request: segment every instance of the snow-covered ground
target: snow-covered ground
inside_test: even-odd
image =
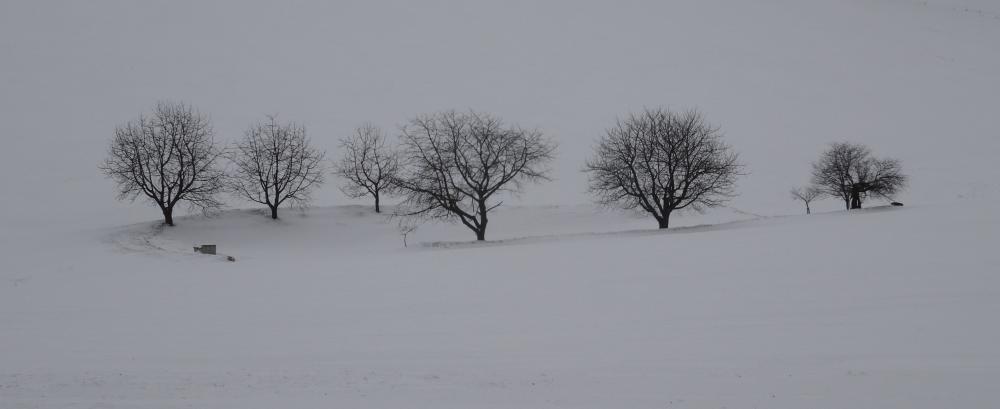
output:
[[[997,408],[1000,379],[1000,136],[1000,2],[993,0],[693,0],[589,2],[570,1],[252,1],[82,2],[3,0],[0,11],[0,408]],[[394,222],[338,195],[334,179],[314,195],[316,207],[272,221],[256,210],[229,210],[213,218],[183,217],[176,228],[160,229],[148,203],[120,203],[98,169],[114,128],[162,99],[189,102],[211,116],[220,143],[227,144],[267,113],[305,124],[314,143],[335,159],[338,139],[368,120],[389,130],[417,114],[468,106],[544,132],[559,143],[551,182],[530,187],[491,218],[488,244],[469,243],[473,235],[458,225],[423,225],[404,248]],[[679,217],[670,232],[655,231],[651,219],[571,204],[588,202],[581,167],[601,132],[619,116],[644,107],[701,108],[748,164],[730,208]],[[820,214],[801,216],[787,189],[808,182],[810,164],[827,143],[843,140],[867,144],[878,154],[899,158],[913,183],[899,199],[908,206],[844,213],[835,199],[816,204]],[[191,246],[213,243],[238,261],[192,253]]]
[[[432,243],[469,239],[470,233],[454,226],[422,226],[405,250],[393,223],[361,206],[317,208],[305,213],[289,212],[277,223],[258,211],[230,211],[208,220],[184,217],[176,228],[161,231],[154,222],[60,234],[58,228],[4,234],[4,247],[18,251],[17,263],[5,265],[0,286],[0,352],[0,408],[276,408],[354,407],[775,408],[986,408],[996,406],[995,386],[1000,378],[1000,329],[995,322],[1000,303],[997,202],[953,204],[761,218],[728,210],[678,220],[679,228],[665,232],[649,230],[650,220],[578,206],[509,208],[496,215],[493,244],[438,247]],[[213,242],[238,261],[193,253],[191,245]]]

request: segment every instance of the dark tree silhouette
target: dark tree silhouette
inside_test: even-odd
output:
[[[208,118],[195,111],[189,105],[164,102],[159,102],[150,116],[143,116],[117,127],[110,148],[108,157],[100,167],[105,174],[117,183],[119,199],[134,200],[139,197],[147,197],[160,208],[165,225],[174,226],[173,213],[176,205],[183,200],[194,208],[206,211],[222,206],[216,197],[223,187],[223,174],[216,166],[220,152],[214,144],[212,129]]]
[[[798,187],[790,190],[790,194],[794,200],[802,201],[805,205],[806,209],[806,214],[811,214],[810,204],[817,199],[821,198],[824,194],[822,190],[814,186],[807,187]]]
[[[909,178],[902,173],[901,163],[897,160],[889,158],[874,158],[868,146],[843,142],[832,144],[813,165],[812,182],[825,193],[843,199],[846,209],[861,209],[864,201],[871,196],[881,197],[889,200],[906,187]]]
[[[251,126],[245,133],[245,137],[235,145],[229,156],[236,169],[229,179],[229,188],[236,194],[250,201],[268,206],[272,219],[278,219],[278,208],[286,202],[298,206],[308,205],[312,189],[322,184],[324,171],[322,164],[325,153],[311,147],[304,127],[293,123],[280,124],[275,117],[270,116],[267,121]]]
[[[660,228],[668,228],[672,212],[690,207],[696,209],[719,206],[734,195],[735,182],[742,168],[737,155],[723,140],[719,129],[707,123],[702,115],[696,110],[679,113],[658,109],[648,109],[617,122],[616,126],[606,131],[584,169],[589,175],[589,190],[602,205],[644,210],[654,216]]]
[[[341,189],[347,196],[357,198],[370,195],[374,198],[376,214],[381,212],[380,202],[383,195],[392,193],[395,188],[394,180],[399,168],[398,156],[392,148],[386,145],[384,132],[370,123],[356,129],[352,137],[341,140],[341,147],[344,151],[341,159],[336,166],[335,172],[348,182]]]
[[[553,158],[554,146],[538,130],[526,130],[516,126],[505,126],[500,119],[485,113],[450,111],[431,115],[420,116],[412,120],[402,131],[402,167],[395,183],[404,199],[399,214],[451,220],[457,219],[476,234],[477,240],[485,240],[490,211],[502,205],[495,198],[500,192],[518,192],[524,183],[548,180],[546,165]]]

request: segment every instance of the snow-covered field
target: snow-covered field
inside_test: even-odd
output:
[[[405,250],[392,222],[360,206],[318,208],[273,222],[257,211],[231,211],[211,219],[184,218],[175,229],[161,231],[152,223],[66,233],[20,231],[17,239],[50,247],[20,246],[7,234],[4,246],[18,248],[20,264],[6,266],[0,288],[1,351],[0,408],[305,408],[326,407],[803,408],[987,408],[996,405],[995,387],[1000,377],[1000,327],[1000,285],[996,203],[965,202],[952,205],[874,208],[860,212],[760,218],[729,211],[680,219],[681,226],[718,221],[714,225],[600,234],[577,234],[648,228],[650,221],[580,206],[510,208],[497,215],[494,244],[439,247],[428,245],[439,241],[468,240],[470,233],[453,226],[423,226]],[[192,253],[191,245],[213,242],[238,262]]]
[[[1000,408],[1000,124],[1000,2],[993,0],[852,0],[490,1],[212,1],[74,2],[3,0],[0,11],[0,409],[109,408]],[[256,210],[228,210],[212,218],[184,216],[175,228],[160,228],[148,203],[117,203],[113,186],[97,169],[116,125],[133,118],[161,99],[190,103],[210,115],[220,144],[231,142],[267,113],[305,124],[314,143],[335,159],[338,139],[368,120],[389,130],[420,113],[471,107],[547,133],[559,144],[550,183],[530,187],[491,218],[487,244],[471,243],[472,233],[457,225],[423,225],[403,245],[393,222],[338,194],[333,179],[318,192],[309,212],[286,210],[276,223]],[[669,232],[656,231],[651,219],[592,208],[580,169],[600,133],[620,116],[643,107],[699,108],[721,129],[748,167],[731,207],[679,217]],[[899,158],[913,183],[899,199],[908,206],[843,212],[835,199],[815,205],[820,213],[805,217],[786,191],[809,181],[809,165],[829,142],[844,140],[870,145],[877,155]],[[217,243],[221,256],[197,255],[191,246]]]

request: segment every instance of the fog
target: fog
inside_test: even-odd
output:
[[[1000,7],[984,1],[847,1],[689,1],[629,2],[522,1],[516,2],[299,1],[287,2],[52,2],[6,1],[0,4],[0,116],[2,204],[7,222],[87,218],[98,213],[118,212],[122,221],[154,219],[145,203],[117,203],[111,185],[97,170],[115,126],[149,110],[158,99],[189,103],[211,116],[219,142],[230,142],[268,113],[305,124],[314,143],[336,158],[338,140],[366,121],[394,131],[413,115],[448,109],[488,111],[523,126],[539,128],[559,143],[551,182],[528,189],[515,204],[569,204],[589,202],[581,167],[595,140],[616,118],[645,107],[697,108],[723,130],[748,167],[732,205],[759,214],[780,214],[799,210],[786,191],[808,181],[809,164],[828,142],[847,140],[869,144],[877,154],[899,157],[912,175],[912,189],[900,199],[930,202],[996,191],[997,168],[990,164],[999,147],[995,124],[1000,88]],[[349,203],[330,181],[316,196],[316,205]],[[840,204],[829,200],[818,206],[836,209]]]

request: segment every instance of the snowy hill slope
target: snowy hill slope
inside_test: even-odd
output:
[[[509,209],[496,219],[498,245],[451,248],[416,246],[404,250],[392,224],[360,207],[321,208],[274,223],[256,211],[234,211],[209,220],[181,219],[179,227],[152,234],[148,224],[59,235],[37,231],[58,250],[7,258],[0,290],[1,351],[0,400],[4,408],[119,407],[307,408],[312,407],[621,407],[922,408],[991,406],[995,381],[1000,378],[1000,329],[993,323],[1000,306],[1000,255],[995,250],[1000,223],[989,203],[971,204],[873,209],[860,212],[754,219],[727,214],[681,219],[681,224],[743,219],[708,227],[582,235],[648,227],[648,220],[600,212],[584,206]],[[416,241],[466,240],[469,233],[449,226],[425,226]],[[235,263],[192,253],[188,245],[211,241],[239,258]],[[544,240],[515,238],[556,231]]]
[[[289,209],[278,222],[262,216],[259,210],[242,210],[228,211],[217,217],[189,217],[178,222],[185,225],[183,229],[165,229],[155,224],[142,223],[127,227],[112,236],[112,240],[121,247],[139,249],[144,246],[179,253],[191,253],[191,246],[201,243],[219,243],[220,250],[236,256],[257,258],[286,257],[288,253],[306,253],[309,258],[322,258],[323,253],[337,256],[343,253],[378,253],[396,250],[404,245],[398,227],[400,220],[391,217],[392,206],[383,214],[376,214],[367,206],[338,206],[310,209],[304,212]],[[529,206],[501,208],[491,215],[491,228],[487,235],[492,244],[544,240],[558,240],[584,236],[607,234],[628,234],[627,230],[647,230],[655,225],[655,220],[635,213],[600,209],[587,205],[570,206]],[[473,245],[474,234],[459,224],[432,222],[417,222],[418,229],[409,235],[408,241],[411,245],[439,247],[455,244]],[[690,212],[676,216],[677,227],[752,219],[757,217],[732,208],[720,208],[705,214]]]

